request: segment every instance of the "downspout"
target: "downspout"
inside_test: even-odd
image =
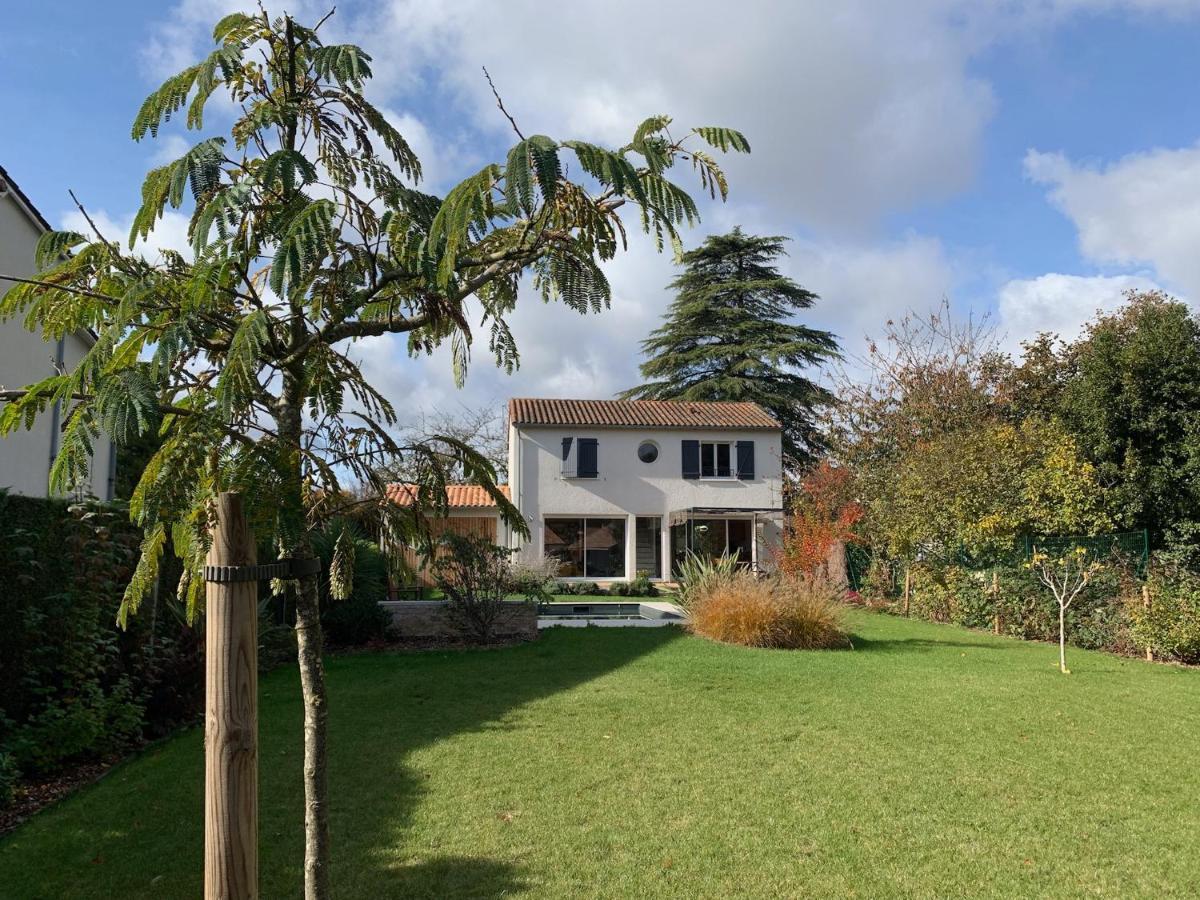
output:
[[[61,416],[61,401],[56,401],[52,409],[51,428],[51,440],[49,458],[49,463],[47,471],[47,485],[49,484],[49,477],[59,450],[59,435]],[[55,374],[62,373],[65,361],[65,336],[58,339],[56,344],[55,367]],[[47,486],[47,495],[50,493]]]
[[[109,438],[109,452],[106,495],[105,499],[110,502],[114,499],[115,489],[115,483],[117,468],[117,455],[115,443]]]

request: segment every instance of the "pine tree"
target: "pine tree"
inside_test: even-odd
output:
[[[671,283],[677,295],[660,325],[641,346],[648,359],[639,368],[647,383],[621,393],[621,399],[724,401],[754,401],[773,414],[783,425],[783,449],[789,468],[804,467],[824,445],[814,421],[814,410],[832,400],[831,393],[800,373],[805,369],[839,356],[835,335],[792,322],[796,312],[809,308],[818,297],[779,272],[773,261],[783,254],[785,237],[748,235],[738,227],[728,234],[708,237],[702,246],[683,255],[684,272]]]
[[[372,59],[357,46],[324,44],[315,28],[260,13],[227,15],[214,27],[215,50],[205,59],[168,80],[142,104],[132,130],[137,141],[177,118],[200,131],[208,99],[222,91],[235,118],[228,136],[207,136],[177,160],[147,174],[128,246],[149,234],[166,208],[190,207],[191,256],[168,251],[153,261],[100,233],[52,232],[39,241],[37,277],[17,282],[0,300],[0,319],[23,314],[27,325],[54,339],[89,326],[99,337],[79,365],[18,391],[0,391],[0,436],[25,426],[57,402],[68,411],[50,486],[60,492],[86,478],[92,444],[103,430],[121,445],[152,431],[161,439],[130,499],[131,516],[145,531],[143,551],[121,608],[121,619],[134,612],[154,581],[168,540],[185,565],[178,591],[193,616],[203,596],[202,570],[213,501],[220,490],[241,491],[259,539],[270,536],[280,558],[313,558],[312,535],[351,504],[360,513],[369,500],[347,496],[342,484],[356,480],[369,487],[382,534],[406,540],[421,533],[419,515],[444,513],[447,472],[451,466],[488,490],[507,520],[522,530],[521,517],[495,486],[494,467],[470,447],[448,435],[404,447],[395,437],[397,414],[352,360],[349,343],[374,336],[405,333],[413,356],[450,341],[456,377],[464,378],[472,337],[464,302],[475,297],[496,363],[511,370],[519,359],[507,322],[526,272],[545,300],[559,299],[582,313],[606,308],[611,290],[600,266],[626,245],[622,212],[631,209],[660,248],[698,218],[696,203],[667,176],[678,161],[688,161],[707,193],[725,196],[725,177],[705,148],[748,152],[743,135],[718,126],[671,132],[669,116],[652,116],[619,149],[520,133],[504,164],[489,164],[440,198],[417,190],[421,164],[404,138],[363,95]],[[283,585],[296,599],[298,655],[304,704],[305,897],[329,897],[329,799],[326,778],[326,696],[316,575]],[[416,462],[417,501],[408,512],[387,501],[378,472],[405,456]],[[334,569],[349,580],[354,559],[335,549]],[[567,157],[586,178],[583,183],[568,179]]]

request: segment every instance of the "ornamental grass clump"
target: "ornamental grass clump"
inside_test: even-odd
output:
[[[787,649],[826,649],[851,646],[843,626],[842,612],[837,590],[825,579],[815,577],[758,579],[748,572],[740,572],[715,584],[694,599],[690,612],[689,626],[693,633],[718,641],[752,647]]]

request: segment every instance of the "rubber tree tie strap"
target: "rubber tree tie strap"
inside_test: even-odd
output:
[[[205,581],[216,583],[230,583],[255,581],[278,578],[287,579],[304,577],[321,572],[321,564],[319,558],[306,558],[302,559],[288,558],[269,564],[245,566],[204,566],[203,575]]]

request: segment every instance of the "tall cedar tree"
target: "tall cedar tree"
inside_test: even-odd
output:
[[[714,198],[728,189],[711,151],[750,150],[741,133],[718,127],[671,130],[669,116],[652,116],[618,149],[521,133],[503,164],[488,164],[439,198],[416,189],[421,166],[406,140],[363,93],[372,60],[356,46],[324,44],[315,28],[260,13],[229,15],[216,24],[212,54],[168,80],[141,106],[132,137],[156,136],[167,120],[201,131],[210,97],[235,118],[229,132],[204,138],[177,160],[148,173],[127,247],[148,235],[166,208],[190,207],[191,253],[165,252],[157,261],[131,252],[92,225],[89,233],[51,232],[38,243],[38,277],[0,276],[17,283],[0,301],[0,319],[18,315],[49,338],[91,327],[99,338],[80,364],[18,391],[0,391],[0,435],[26,427],[56,403],[66,410],[60,452],[50,476],[55,491],[86,479],[92,443],[103,430],[123,445],[151,432],[160,440],[131,496],[131,514],[145,531],[142,555],[119,615],[132,614],[155,581],[167,541],[185,563],[178,591],[194,613],[199,602],[214,499],[221,490],[241,491],[259,538],[270,538],[280,557],[313,558],[313,535],[351,507],[373,509],[392,548],[421,534],[420,523],[386,499],[376,474],[399,456],[416,460],[419,510],[443,511],[450,467],[489,490],[505,517],[523,529],[516,511],[495,486],[495,469],[476,450],[449,436],[406,447],[394,439],[397,413],[353,361],[352,341],[402,333],[413,356],[450,342],[457,377],[464,376],[471,339],[467,300],[473,297],[497,362],[511,371],[518,359],[507,321],[526,273],[545,300],[559,299],[580,312],[600,312],[611,296],[601,265],[626,246],[625,211],[662,246],[699,217],[694,199],[668,177],[682,161]],[[296,595],[298,656],[304,704],[305,897],[330,896],[326,697],[317,577],[308,576],[276,586]],[[353,578],[352,534],[342,533],[329,571],[338,597]],[[347,498],[346,479],[366,482],[367,495]]]
[[[783,449],[789,469],[806,467],[825,446],[814,421],[814,410],[832,400],[830,392],[802,375],[801,370],[839,357],[835,335],[791,322],[797,312],[810,308],[818,296],[780,273],[773,262],[784,253],[784,237],[747,235],[738,227],[728,234],[708,237],[702,246],[683,255],[685,271],[671,283],[677,294],[662,324],[641,346],[648,358],[639,368],[647,383],[621,393],[621,399],[724,401],[753,401],[770,411],[783,425]]]

